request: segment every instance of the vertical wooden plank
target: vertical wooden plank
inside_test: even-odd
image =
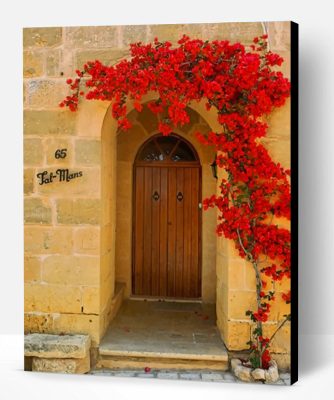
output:
[[[133,293],[140,296],[143,292],[142,288],[143,252],[143,233],[144,225],[143,221],[144,199],[144,168],[140,167],[136,167],[135,172],[135,204],[134,209],[135,213],[134,218],[134,237],[133,272],[134,276],[133,283]]]
[[[200,291],[201,281],[200,277],[199,242],[199,213],[200,211],[198,207],[199,199],[199,168],[191,168],[191,215],[192,220],[191,241],[191,258],[190,293],[190,297],[196,298],[200,297],[201,289]]]
[[[167,263],[168,267],[167,292],[167,296],[175,297],[175,267],[176,245],[176,180],[176,168],[170,167],[168,170],[168,259]]]
[[[151,295],[151,287],[152,289],[151,280],[152,275],[151,271],[152,263],[151,265],[152,245],[152,202],[154,201],[152,198],[153,193],[152,190],[152,168],[148,167],[144,167],[144,207],[143,230],[143,267],[142,271],[143,275],[142,281],[143,293],[145,295]]]
[[[193,228],[192,226],[191,203],[191,198],[192,194],[191,189],[191,168],[185,168],[184,171],[184,234],[184,255],[183,278],[184,283],[183,288],[183,297],[191,297],[191,284],[190,280],[191,270],[191,233]]]
[[[152,169],[152,193],[157,192],[159,196],[159,200],[152,200],[152,244],[151,251],[152,249],[151,260],[151,276],[152,288],[151,292],[152,296],[159,296],[159,240],[160,218],[161,190],[160,185],[160,172],[161,168],[157,167]]]
[[[175,282],[176,280],[175,297],[183,297],[183,275],[184,241],[184,236],[184,199],[178,200],[177,198],[176,205],[176,258],[175,273],[176,277]],[[181,193],[184,197],[184,168],[176,168],[176,194]]]
[[[167,262],[168,258],[167,256],[168,248],[167,244],[168,236],[168,168],[160,168],[160,215],[159,232],[160,230],[159,238],[160,242],[159,255],[159,296],[163,297],[167,296],[167,279],[168,275],[167,271]]]

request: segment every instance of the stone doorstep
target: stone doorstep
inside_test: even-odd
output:
[[[116,356],[102,356],[100,355],[95,366],[95,369],[112,369],[116,370],[141,369],[148,367],[156,369],[167,369],[171,371],[176,370],[199,370],[199,369],[227,371],[228,369],[228,361],[215,360],[195,359],[170,358],[154,357],[132,357],[126,356],[122,357]]]
[[[118,369],[129,368],[137,368],[149,366],[153,368],[176,369],[186,370],[193,369],[203,369],[203,368],[224,370],[222,371],[228,370],[228,357],[227,352],[222,354],[199,354],[187,352],[167,352],[130,350],[128,351],[111,349],[106,345],[99,348],[99,354],[96,366],[96,368],[114,368]]]
[[[40,372],[61,373],[71,373],[82,374],[86,373],[90,371],[90,358],[89,354],[84,358],[67,358],[45,358],[33,357],[32,362],[32,371]]]
[[[142,351],[129,350],[131,351],[118,350],[110,349],[106,346],[102,347],[100,345],[99,352],[101,356],[109,356],[136,358],[145,358],[150,359],[150,358],[173,359],[177,359],[185,361],[199,360],[200,361],[215,361],[228,362],[228,356],[227,352],[224,354],[206,354],[186,353],[176,352],[178,353],[164,352]]]
[[[24,346],[26,357],[35,357],[45,359],[49,358],[52,359],[82,359],[89,358],[89,352],[91,344],[91,338],[87,335],[64,335],[42,334],[34,334],[25,335]]]

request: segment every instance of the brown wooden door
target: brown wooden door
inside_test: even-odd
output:
[[[201,211],[199,207],[200,197],[200,166],[192,162],[188,165],[184,162],[171,164],[170,162],[162,163],[152,163],[138,162],[134,168],[134,191],[133,270],[133,295],[182,298],[201,298],[201,273],[200,234]]]

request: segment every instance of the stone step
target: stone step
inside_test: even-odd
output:
[[[178,369],[191,370],[198,369],[219,370],[224,371],[228,370],[228,356],[227,352],[224,354],[203,354],[179,353],[153,352],[141,351],[125,351],[109,350],[105,348],[99,350],[99,354],[95,368],[100,369],[106,368],[110,369],[143,368],[147,367],[159,369]]]
[[[87,335],[68,335],[42,334],[34,333],[25,335],[24,342],[24,348],[25,356],[45,358],[84,358],[88,355],[91,344],[91,338]]]

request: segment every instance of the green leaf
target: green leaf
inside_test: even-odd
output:
[[[250,361],[253,368],[256,369],[254,368],[259,368],[260,366],[260,359],[258,355],[257,356],[251,357],[250,356]]]

